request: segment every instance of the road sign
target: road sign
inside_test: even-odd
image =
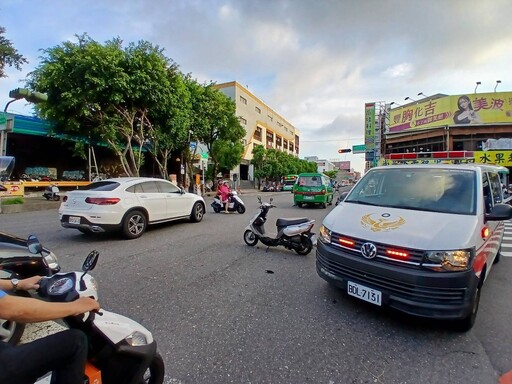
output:
[[[1,112],[0,113],[0,125],[5,125],[7,120],[6,115],[5,113]]]
[[[209,157],[207,152],[205,153],[201,153],[201,158],[207,160],[208,160]]]
[[[190,142],[190,149],[193,150],[197,147],[197,143],[195,142]]]
[[[359,153],[365,153],[366,151],[366,145],[364,144],[360,145],[356,145],[352,146],[352,151],[354,154]]]

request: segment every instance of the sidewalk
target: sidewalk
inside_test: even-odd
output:
[[[8,205],[2,204],[0,207],[0,214],[5,213],[5,214],[14,213],[18,213],[36,211],[54,209],[58,209],[60,205],[61,201],[49,201],[44,198],[41,193],[41,196],[34,196],[24,197],[24,204],[12,204]]]

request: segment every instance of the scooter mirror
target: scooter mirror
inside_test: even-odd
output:
[[[100,253],[96,250],[92,250],[86,258],[82,266],[82,271],[87,272],[95,268],[96,265],[98,260],[99,254]]]
[[[27,240],[27,246],[30,252],[34,254],[39,254],[41,253],[43,249],[42,245],[38,239],[35,235],[29,235],[28,239]]]
[[[269,201],[270,201],[271,204],[273,200],[272,196]]]
[[[257,197],[259,203],[262,204],[262,201],[260,196]]]

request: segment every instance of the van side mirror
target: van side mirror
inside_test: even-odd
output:
[[[512,206],[511,206],[507,204],[503,204],[499,203],[501,204],[496,204],[493,208],[491,213],[485,215],[486,220],[491,221],[501,221],[510,220],[512,217]]]

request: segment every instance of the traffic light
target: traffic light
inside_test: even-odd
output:
[[[338,153],[342,154],[340,153],[348,153],[352,151],[351,149],[339,149],[338,152]]]

